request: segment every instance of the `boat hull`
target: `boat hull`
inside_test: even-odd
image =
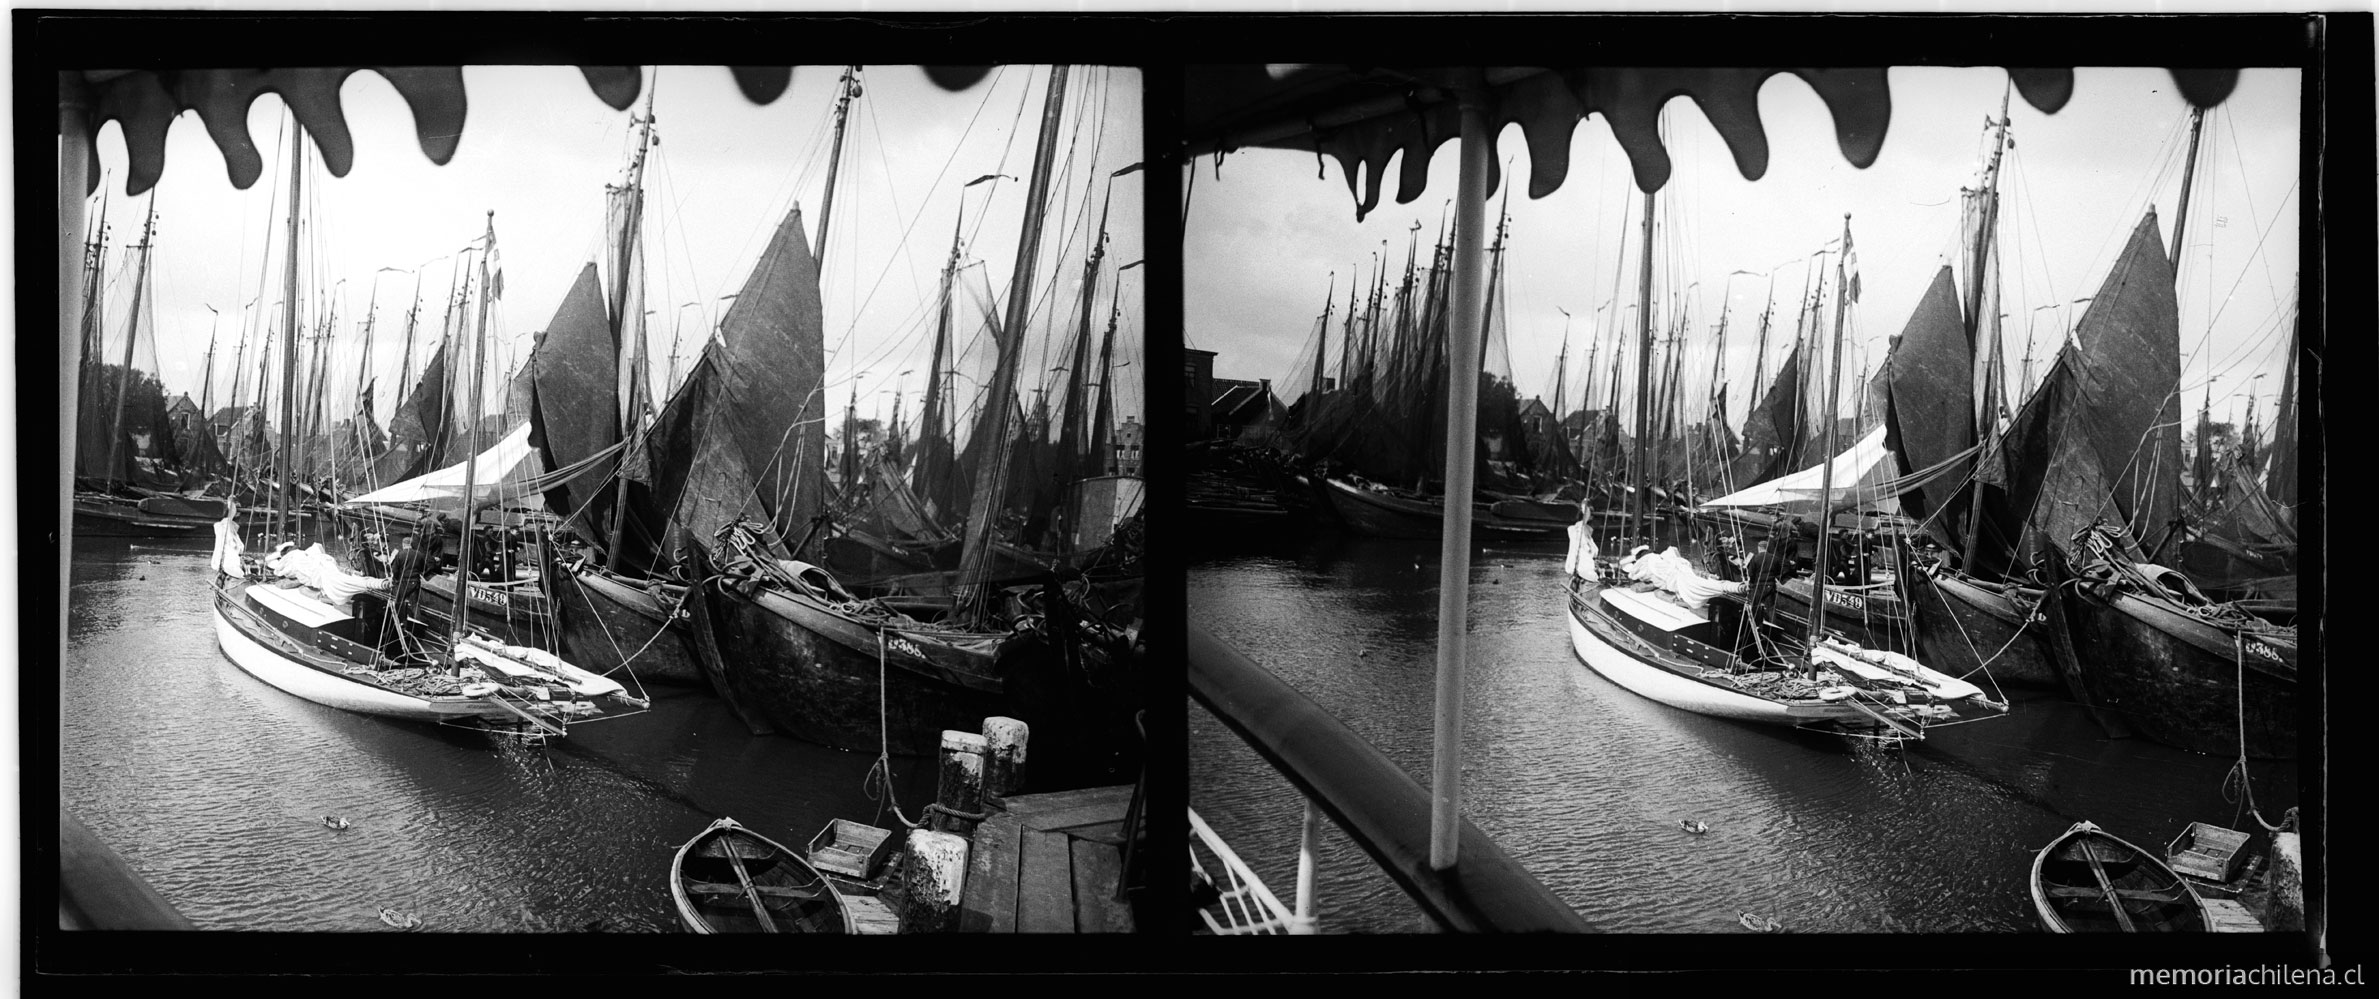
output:
[[[2079,680],[2095,709],[2113,712],[2139,733],[2163,744],[2211,755],[2238,755],[2242,720],[2245,728],[2245,755],[2259,759],[2292,759],[2297,756],[2295,646],[2203,622],[2166,602],[2123,591],[2102,596],[2087,584],[2062,587],[2062,613],[2072,641]]]
[[[347,676],[343,670],[356,664],[315,652],[270,625],[244,597],[245,583],[217,591],[214,617],[218,644],[239,669],[279,690],[320,705],[368,715],[435,722],[469,719],[509,720],[511,714],[498,705],[463,697],[422,698]]]
[[[552,641],[554,627],[545,596],[536,584],[497,586],[473,580],[469,585],[469,624],[505,640],[506,644],[548,647]],[[451,628],[454,576],[450,574],[423,581],[414,610],[415,617],[436,629]]]
[[[1889,584],[1852,587],[1830,584],[1825,588],[1826,611],[1825,626],[1864,647],[1912,655],[1914,643],[1906,606]],[[1796,577],[1779,584],[1774,611],[1789,623],[1805,626],[1811,616],[1810,601],[1814,587],[1808,577]]]
[[[837,888],[793,851],[728,819],[719,819],[680,848],[671,864],[671,894],[681,921],[688,931],[699,934],[756,932],[853,933],[855,929],[847,903]],[[768,923],[753,911],[755,902],[768,912]]]
[[[694,685],[708,684],[682,626],[675,624],[675,615],[686,590],[682,585],[662,583],[659,595],[598,571],[583,568],[548,572],[548,578],[559,580],[559,595],[553,598],[554,622],[564,659],[599,673],[607,672],[625,661],[635,676],[642,680]]]
[[[1913,612],[1910,618],[1921,661],[1945,673],[1962,677],[1981,667],[1998,682],[2059,689],[2065,683],[2038,631],[2047,626],[2047,615],[2037,606],[2043,591],[2011,584],[1997,591],[1949,572],[1934,574],[1915,572],[1906,576]]]
[[[2054,840],[2037,855],[2030,875],[2030,890],[2043,930],[2052,933],[2103,932],[2208,932],[2212,924],[2202,899],[2188,883],[2154,855],[2082,821]],[[2124,916],[2115,916],[2118,904]]]
[[[123,537],[168,538],[211,536],[214,520],[196,516],[149,512],[134,504],[92,501],[78,498],[73,502],[74,532],[77,537]]]
[[[1589,585],[1571,594],[1571,606],[1567,621],[1574,652],[1596,673],[1640,696],[1679,709],[1710,716],[1788,727],[1868,727],[1869,718],[1850,705],[1779,701],[1708,683],[1657,664],[1660,652],[1624,628],[1612,612],[1598,606],[1599,590]]]
[[[1370,491],[1336,480],[1327,480],[1322,487],[1340,522],[1355,533],[1379,538],[1432,539],[1442,535],[1444,508],[1442,502],[1418,500]],[[1474,540],[1564,542],[1568,523],[1545,518],[1531,508],[1531,516],[1522,518],[1497,516],[1492,507],[1473,509],[1472,534]]]
[[[777,731],[847,751],[917,756],[935,753],[943,730],[976,731],[986,716],[996,715],[1003,685],[997,663],[1005,635],[969,635],[976,648],[965,649],[893,628],[879,629],[808,597],[762,587],[747,595],[732,591],[705,594],[716,655],[714,682],[751,722],[756,714]]]

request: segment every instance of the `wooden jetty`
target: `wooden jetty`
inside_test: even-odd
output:
[[[959,921],[961,933],[1085,933],[1130,932],[1135,928],[1130,903],[1120,890],[1124,845],[1129,834],[1124,822],[1134,788],[1125,785],[1007,798],[974,831]]]

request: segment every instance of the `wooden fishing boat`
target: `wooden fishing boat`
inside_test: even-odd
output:
[[[1442,499],[1382,487],[1358,485],[1341,479],[1326,479],[1329,499],[1341,522],[1357,533],[1376,537],[1422,539],[1441,536],[1444,512]],[[1557,542],[1566,537],[1566,527],[1577,519],[1573,510],[1567,519],[1560,519],[1541,504],[1503,500],[1490,503],[1474,503],[1472,530],[1474,540],[1528,541]]]
[[[571,660],[606,672],[624,663],[639,679],[700,686],[708,682],[690,646],[682,622],[687,586],[651,577],[639,583],[580,561],[565,564],[549,564],[544,577],[553,581],[550,608],[559,650]]]
[[[720,818],[683,845],[672,860],[670,889],[679,917],[689,932],[700,934],[741,933],[854,933],[852,917],[839,890],[793,851],[742,826],[730,818]]]
[[[146,501],[136,502],[110,495],[77,493],[73,501],[74,529],[77,536],[96,537],[194,538],[207,536],[216,518],[155,509]]]
[[[1915,637],[1915,652],[1923,661],[1954,675],[1965,675],[1980,667],[1998,682],[2055,688],[2065,683],[2039,633],[2047,621],[2040,606],[2045,590],[2012,582],[1992,583],[1939,567],[1929,570],[1905,571],[1899,577],[1910,603],[1909,624]]]
[[[2094,708],[2115,713],[2139,733],[2164,744],[2211,755],[2291,760],[2297,756],[2297,633],[2191,595],[2185,580],[2166,570],[2113,557],[2100,527],[2076,540],[2082,548],[2102,553],[2077,571],[2068,568],[2061,552],[2050,552],[2052,572],[2073,651],[2075,674]]]
[[[2212,923],[2202,899],[2188,883],[2155,856],[2083,820],[2039,851],[2031,870],[2030,891],[2044,930],[2053,933],[2112,932],[2207,932]]]
[[[848,751],[922,755],[934,752],[944,729],[972,730],[983,717],[1001,713],[997,705],[1006,688],[1000,658],[1016,637],[1012,632],[962,630],[917,621],[878,602],[857,598],[815,565],[766,559],[758,554],[747,534],[732,526],[722,545],[738,554],[715,585],[704,585],[696,624],[717,654],[700,657],[714,684],[755,729],[776,731]]]

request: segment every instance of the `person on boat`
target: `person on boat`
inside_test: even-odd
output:
[[[1749,591],[1748,600],[1755,623],[1762,626],[1766,625],[1776,599],[1778,583],[1786,570],[1784,559],[1771,550],[1771,539],[1763,538],[1757,542],[1755,552],[1744,563],[1744,575]]]
[[[391,584],[391,609],[401,621],[409,616],[419,593],[423,578],[435,569],[434,558],[416,546],[414,535],[401,535],[398,551],[389,559],[388,567]]]
[[[1599,553],[1590,533],[1592,509],[1591,500],[1581,499],[1579,503],[1579,518],[1566,528],[1569,542],[1569,549],[1565,568],[1573,578],[1588,581],[1598,581],[1598,571],[1594,560]]]

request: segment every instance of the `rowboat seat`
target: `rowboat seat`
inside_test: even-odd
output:
[[[822,890],[818,888],[804,888],[788,886],[754,885],[753,890],[764,896],[802,900],[813,900],[820,897]],[[711,894],[741,896],[745,890],[739,885],[688,881],[684,886],[690,894]]]
[[[2167,903],[2178,901],[2184,896],[2182,890],[2177,888],[2164,891],[2155,891],[2140,889],[2116,889],[2113,894],[2125,899]],[[2104,898],[2106,893],[2096,887],[2045,886],[2045,895],[2058,898]]]

